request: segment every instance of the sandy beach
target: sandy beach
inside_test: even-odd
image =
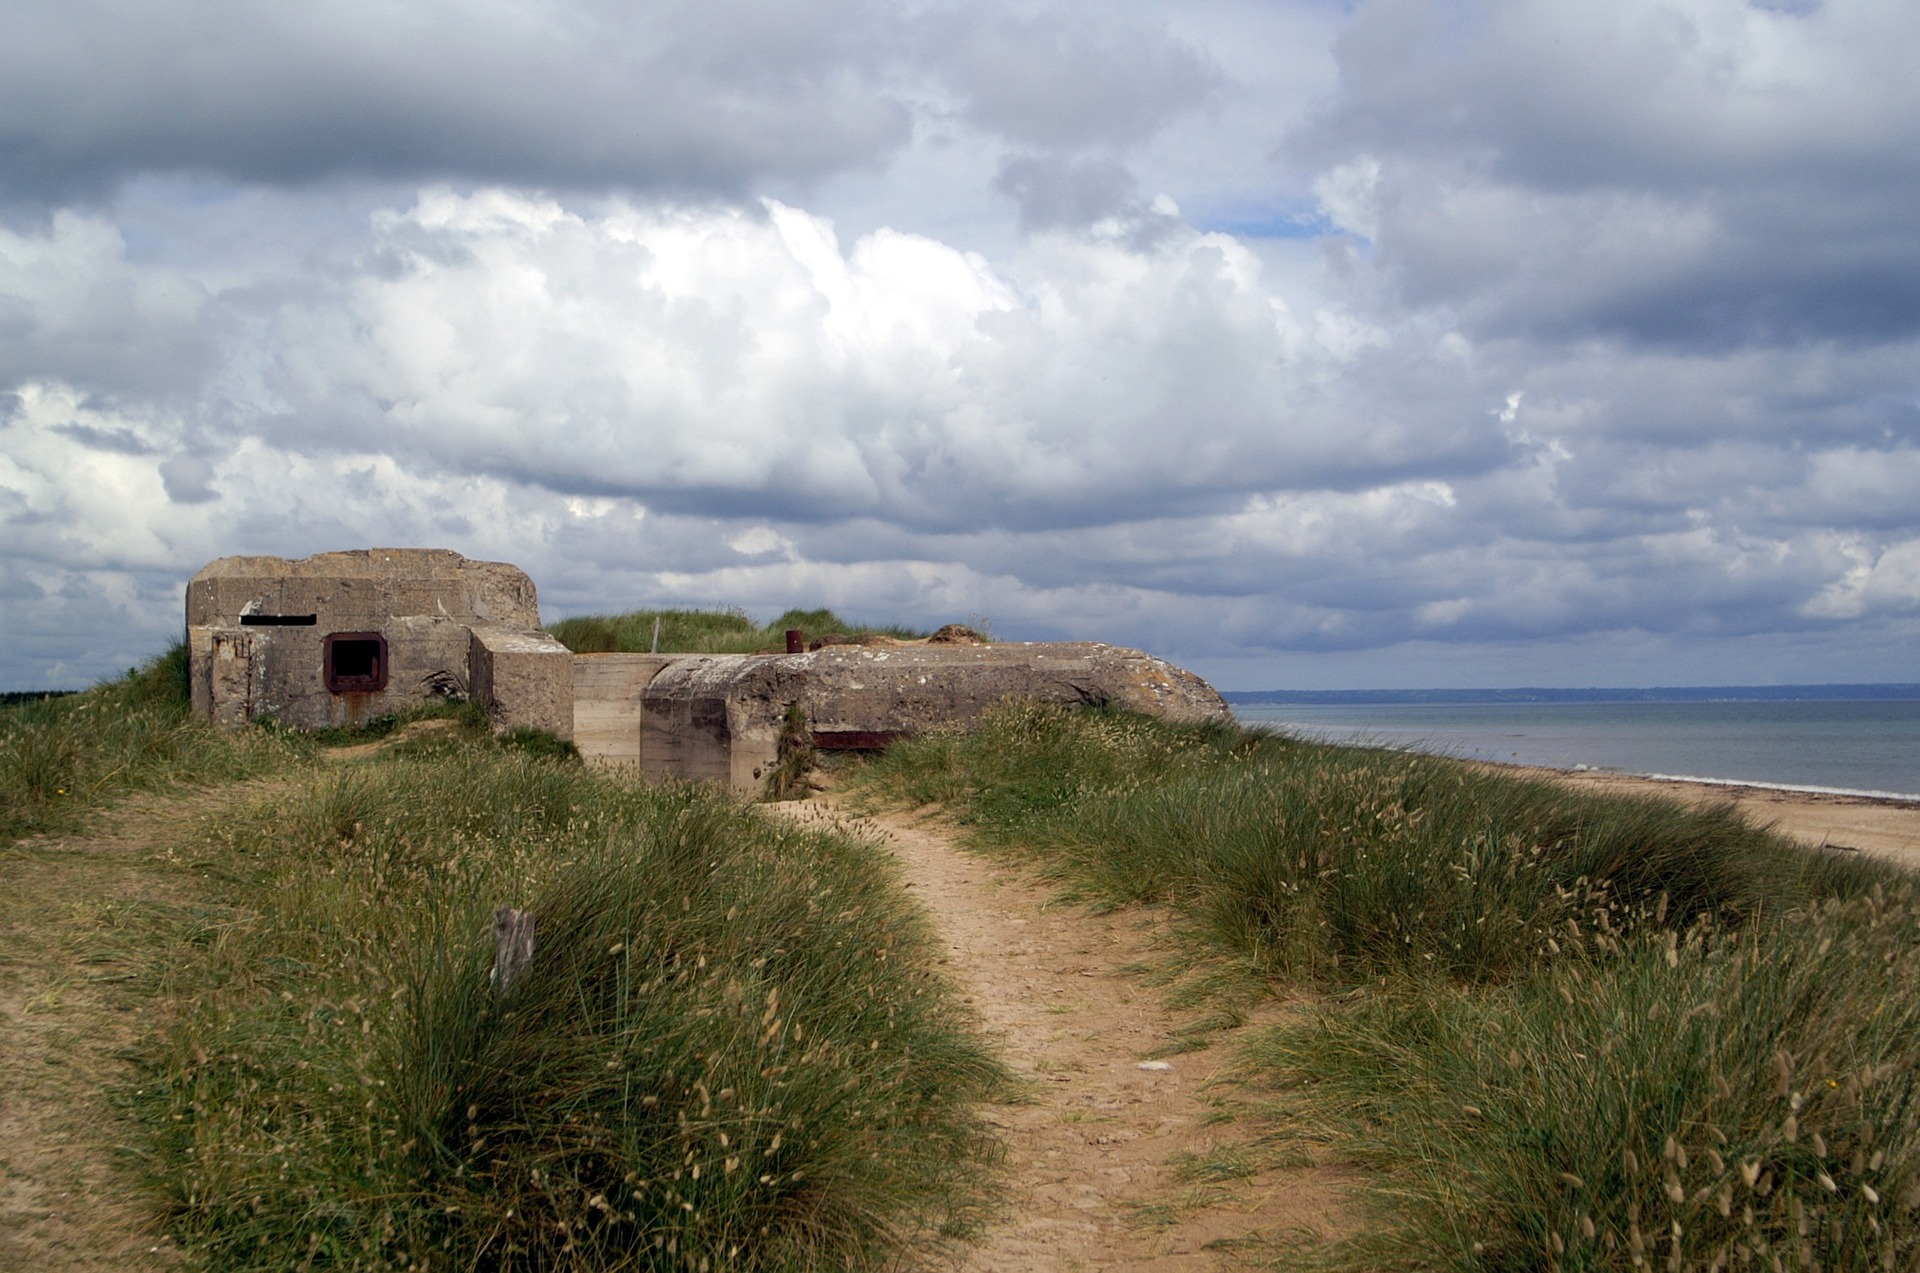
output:
[[[1868,853],[1920,868],[1920,802],[1835,794],[1781,790],[1764,787],[1658,779],[1597,771],[1579,772],[1527,767],[1522,771],[1576,786],[1609,792],[1657,795],[1695,805],[1733,804],[1753,821],[1812,845]]]

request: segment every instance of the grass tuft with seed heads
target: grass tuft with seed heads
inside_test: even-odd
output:
[[[784,652],[786,630],[801,629],[809,639],[874,635],[913,640],[927,634],[896,626],[877,627],[846,621],[828,609],[792,609],[765,625],[756,624],[742,611],[735,609],[705,610],[665,609],[637,611],[618,615],[576,616],[548,624],[547,631],[575,653],[646,652],[653,650],[657,623],[659,652],[706,654]]]
[[[433,752],[336,767],[256,805],[219,814],[187,850],[232,902],[219,919],[179,933],[169,981],[172,1021],[138,1085],[176,1235],[208,1267],[828,1270],[879,1267],[910,1243],[963,1231],[984,1203],[995,1148],[971,1107],[1004,1079],[935,966],[927,931],[874,844],[789,826],[698,787],[627,787],[577,766],[499,748],[441,744]],[[533,913],[532,961],[504,989],[493,980],[493,912],[506,905]]]
[[[1302,1019],[1263,1032],[1249,1050],[1250,1074],[1279,1089],[1274,1132],[1364,1165],[1376,1219],[1357,1238],[1287,1255],[1287,1266],[1404,1270],[1910,1268],[1920,1256],[1920,904],[1912,877],[1888,865],[1801,847],[1747,823],[1729,808],[1695,810],[1661,799],[1600,795],[1450,759],[1031,703],[1006,703],[975,727],[902,742],[853,778],[868,801],[941,804],[985,850],[1028,860],[1095,905],[1167,904],[1203,939],[1278,985],[1326,990]]]
[[[143,666],[82,693],[15,702],[0,708],[0,845],[28,835],[70,831],[80,826],[104,803],[127,792],[244,779],[305,758],[314,750],[305,740],[260,730],[218,730],[192,719],[189,714],[186,646],[178,644]]]

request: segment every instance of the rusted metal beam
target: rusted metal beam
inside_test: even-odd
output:
[[[908,736],[911,731],[897,730],[814,730],[812,734],[814,748],[821,750],[881,750],[898,740]]]

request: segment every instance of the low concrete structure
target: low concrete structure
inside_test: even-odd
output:
[[[1216,691],[1199,677],[1140,651],[1093,643],[929,644],[834,645],[798,655],[682,656],[653,672],[639,692],[638,757],[641,772],[716,781],[742,792],[756,791],[778,758],[779,738],[790,707],[800,709],[818,749],[876,748],[905,734],[971,721],[1009,696],[1108,706],[1184,721],[1229,718],[1229,710]],[[575,668],[589,667],[595,660],[621,656],[580,655]],[[589,758],[604,754],[581,745]],[[576,723],[584,702],[576,699]]]
[[[1226,703],[1204,680],[1140,651],[1092,643],[981,643],[963,629],[944,629],[928,642],[876,640],[764,655],[572,654],[540,629],[534,583],[519,569],[442,550],[376,549],[305,558],[229,557],[209,564],[188,584],[187,609],[193,706],[203,719],[234,724],[267,717],[300,729],[352,724],[434,697],[484,702],[499,731],[530,725],[572,740],[588,760],[650,776],[715,781],[743,793],[758,792],[778,759],[782,730],[796,709],[816,748],[873,748],[906,734],[970,721],[1009,696],[1111,706],[1177,720],[1228,719]]]
[[[535,587],[523,571],[504,563],[472,561],[447,550],[374,549],[321,554],[297,560],[266,556],[229,557],[212,562],[187,585],[186,613],[193,709],[204,719],[231,724],[269,717],[300,730],[352,724],[434,697],[486,702],[499,729],[533,726],[570,738],[573,729],[572,654],[540,630]]]
[[[641,765],[641,723],[644,693],[652,681],[665,667],[688,656],[624,653],[574,655],[573,740],[584,757],[613,767],[640,769]]]

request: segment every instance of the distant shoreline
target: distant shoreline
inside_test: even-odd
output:
[[[1562,767],[1532,763],[1514,763],[1474,758],[1466,762],[1499,768],[1598,781],[1617,779],[1643,783],[1709,788],[1743,789],[1785,797],[1807,797],[1862,803],[1908,806],[1920,806],[1920,794],[1808,784],[1800,784],[1637,771],[1589,766]]]
[[[1724,789],[1747,788],[1818,799],[1837,798],[1920,806],[1920,773],[1910,764],[1911,748],[1920,737],[1920,696],[1864,693],[1910,686],[1759,687],[1768,697],[1732,698],[1719,687],[1702,687],[1698,699],[1654,698],[1655,691],[1593,691],[1636,698],[1548,698],[1559,691],[1480,691],[1474,700],[1442,699],[1450,691],[1425,691],[1434,697],[1395,701],[1337,699],[1314,702],[1237,695],[1229,701],[1243,725],[1280,729],[1319,741],[1413,751],[1493,764]],[[1803,750],[1823,737],[1828,745],[1815,754]]]
[[[1810,847],[1862,852],[1911,867],[1920,866],[1920,799],[1664,776],[1654,777],[1598,770],[1576,771],[1536,766],[1496,765],[1506,771],[1531,774],[1578,789],[1675,799],[1700,808],[1730,804],[1757,825],[1769,827]]]
[[[1920,794],[1867,789],[1857,789],[1809,784],[1780,783],[1659,773],[1634,773],[1626,771],[1598,770],[1588,768],[1567,770],[1562,772],[1579,773],[1613,774],[1656,782],[1718,787],[1736,787],[1787,794],[1845,798],[1849,800],[1883,803],[1920,805]]]
[[[1221,696],[1230,704],[1293,704],[1307,706],[1367,706],[1607,703],[1908,701],[1920,701],[1920,683],[1871,683],[1758,686],[1695,686],[1630,688],[1524,687],[1493,689],[1289,690],[1223,691]]]

